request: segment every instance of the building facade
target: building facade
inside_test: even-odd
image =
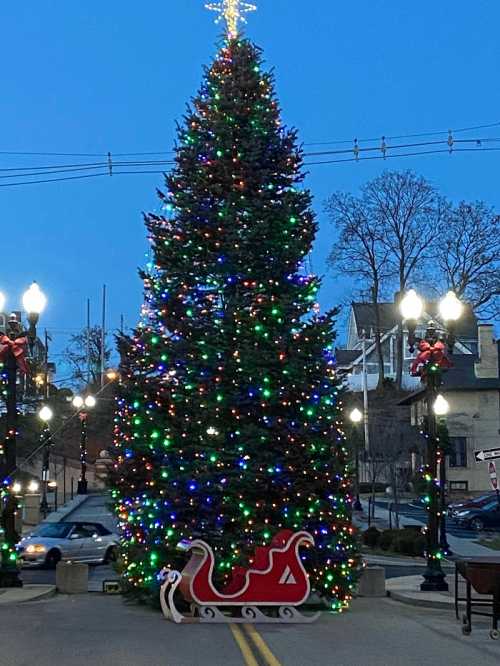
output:
[[[499,343],[493,339],[493,325],[480,324],[478,328],[478,343],[477,354],[453,356],[452,360],[455,366],[443,375],[443,385],[440,390],[446,398],[450,406],[450,411],[446,419],[452,451],[447,458],[447,483],[449,491],[476,493],[480,491],[490,490],[488,464],[484,462],[476,463],[475,452],[485,449],[500,448],[500,386]],[[402,405],[411,405],[411,418],[413,426],[419,426],[426,414],[425,392],[421,389],[402,401]]]

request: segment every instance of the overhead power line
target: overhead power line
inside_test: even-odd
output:
[[[500,148],[486,144],[500,144],[500,137],[483,136],[474,138],[457,138],[453,132],[457,133],[500,126],[500,122],[490,124],[437,132],[425,132],[409,135],[400,135],[400,138],[423,138],[442,134],[447,138],[391,144],[399,137],[382,137],[378,139],[331,142],[320,142],[306,145],[337,145],[350,143],[350,147],[318,151],[303,151],[304,166],[330,165],[371,160],[402,158],[448,153],[484,152],[496,151]],[[124,157],[169,155],[165,152],[129,153],[9,153],[0,150],[0,154],[39,156],[91,156],[104,158],[103,161],[14,167],[0,167],[0,188],[78,180],[106,176],[148,174],[162,174],[167,169],[159,168],[176,164],[174,159],[125,160]],[[337,159],[317,159],[331,157]]]

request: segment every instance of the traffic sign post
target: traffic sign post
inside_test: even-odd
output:
[[[475,459],[476,463],[488,462],[488,461],[500,458],[500,447],[497,448],[484,450],[474,451]]]
[[[490,478],[490,482],[493,490],[499,491],[498,490],[498,481],[496,469],[496,466],[494,462],[490,462],[488,466],[488,470]]]
[[[491,485],[492,489],[496,491],[498,503],[500,507],[500,493],[496,468],[495,462],[489,462],[488,467],[488,471]]]

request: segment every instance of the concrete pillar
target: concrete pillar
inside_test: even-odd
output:
[[[56,585],[58,592],[65,594],[80,594],[88,592],[88,576],[89,568],[87,564],[72,562],[58,562],[56,569]]]
[[[40,505],[41,497],[39,493],[35,494],[28,494],[24,496],[23,523],[28,526],[37,526],[40,522]]]
[[[385,573],[385,568],[376,566],[374,567],[366,567],[361,576],[358,588],[358,595],[365,597],[382,597],[386,596]]]

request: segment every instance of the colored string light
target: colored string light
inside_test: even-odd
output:
[[[115,424],[115,462],[112,493],[122,535],[122,562],[127,588],[140,595],[157,593],[159,571],[164,567],[183,569],[186,556],[176,548],[179,542],[201,536],[213,547],[217,562],[215,583],[224,588],[238,566],[249,566],[257,547],[268,545],[279,529],[308,530],[315,538],[316,548],[304,550],[303,559],[314,588],[330,602],[333,610],[342,610],[353,596],[358,560],[351,518],[351,491],[347,452],[343,433],[340,384],[335,371],[334,340],[335,310],[320,316],[316,306],[320,280],[302,269],[317,230],[309,192],[302,188],[302,156],[294,132],[283,127],[270,73],[262,71],[260,51],[247,40],[231,39],[217,55],[179,133],[175,170],[167,176],[161,214],[146,215],[146,225],[153,254],[143,274],[145,297],[141,321],[133,337],[121,339],[122,379]]]

